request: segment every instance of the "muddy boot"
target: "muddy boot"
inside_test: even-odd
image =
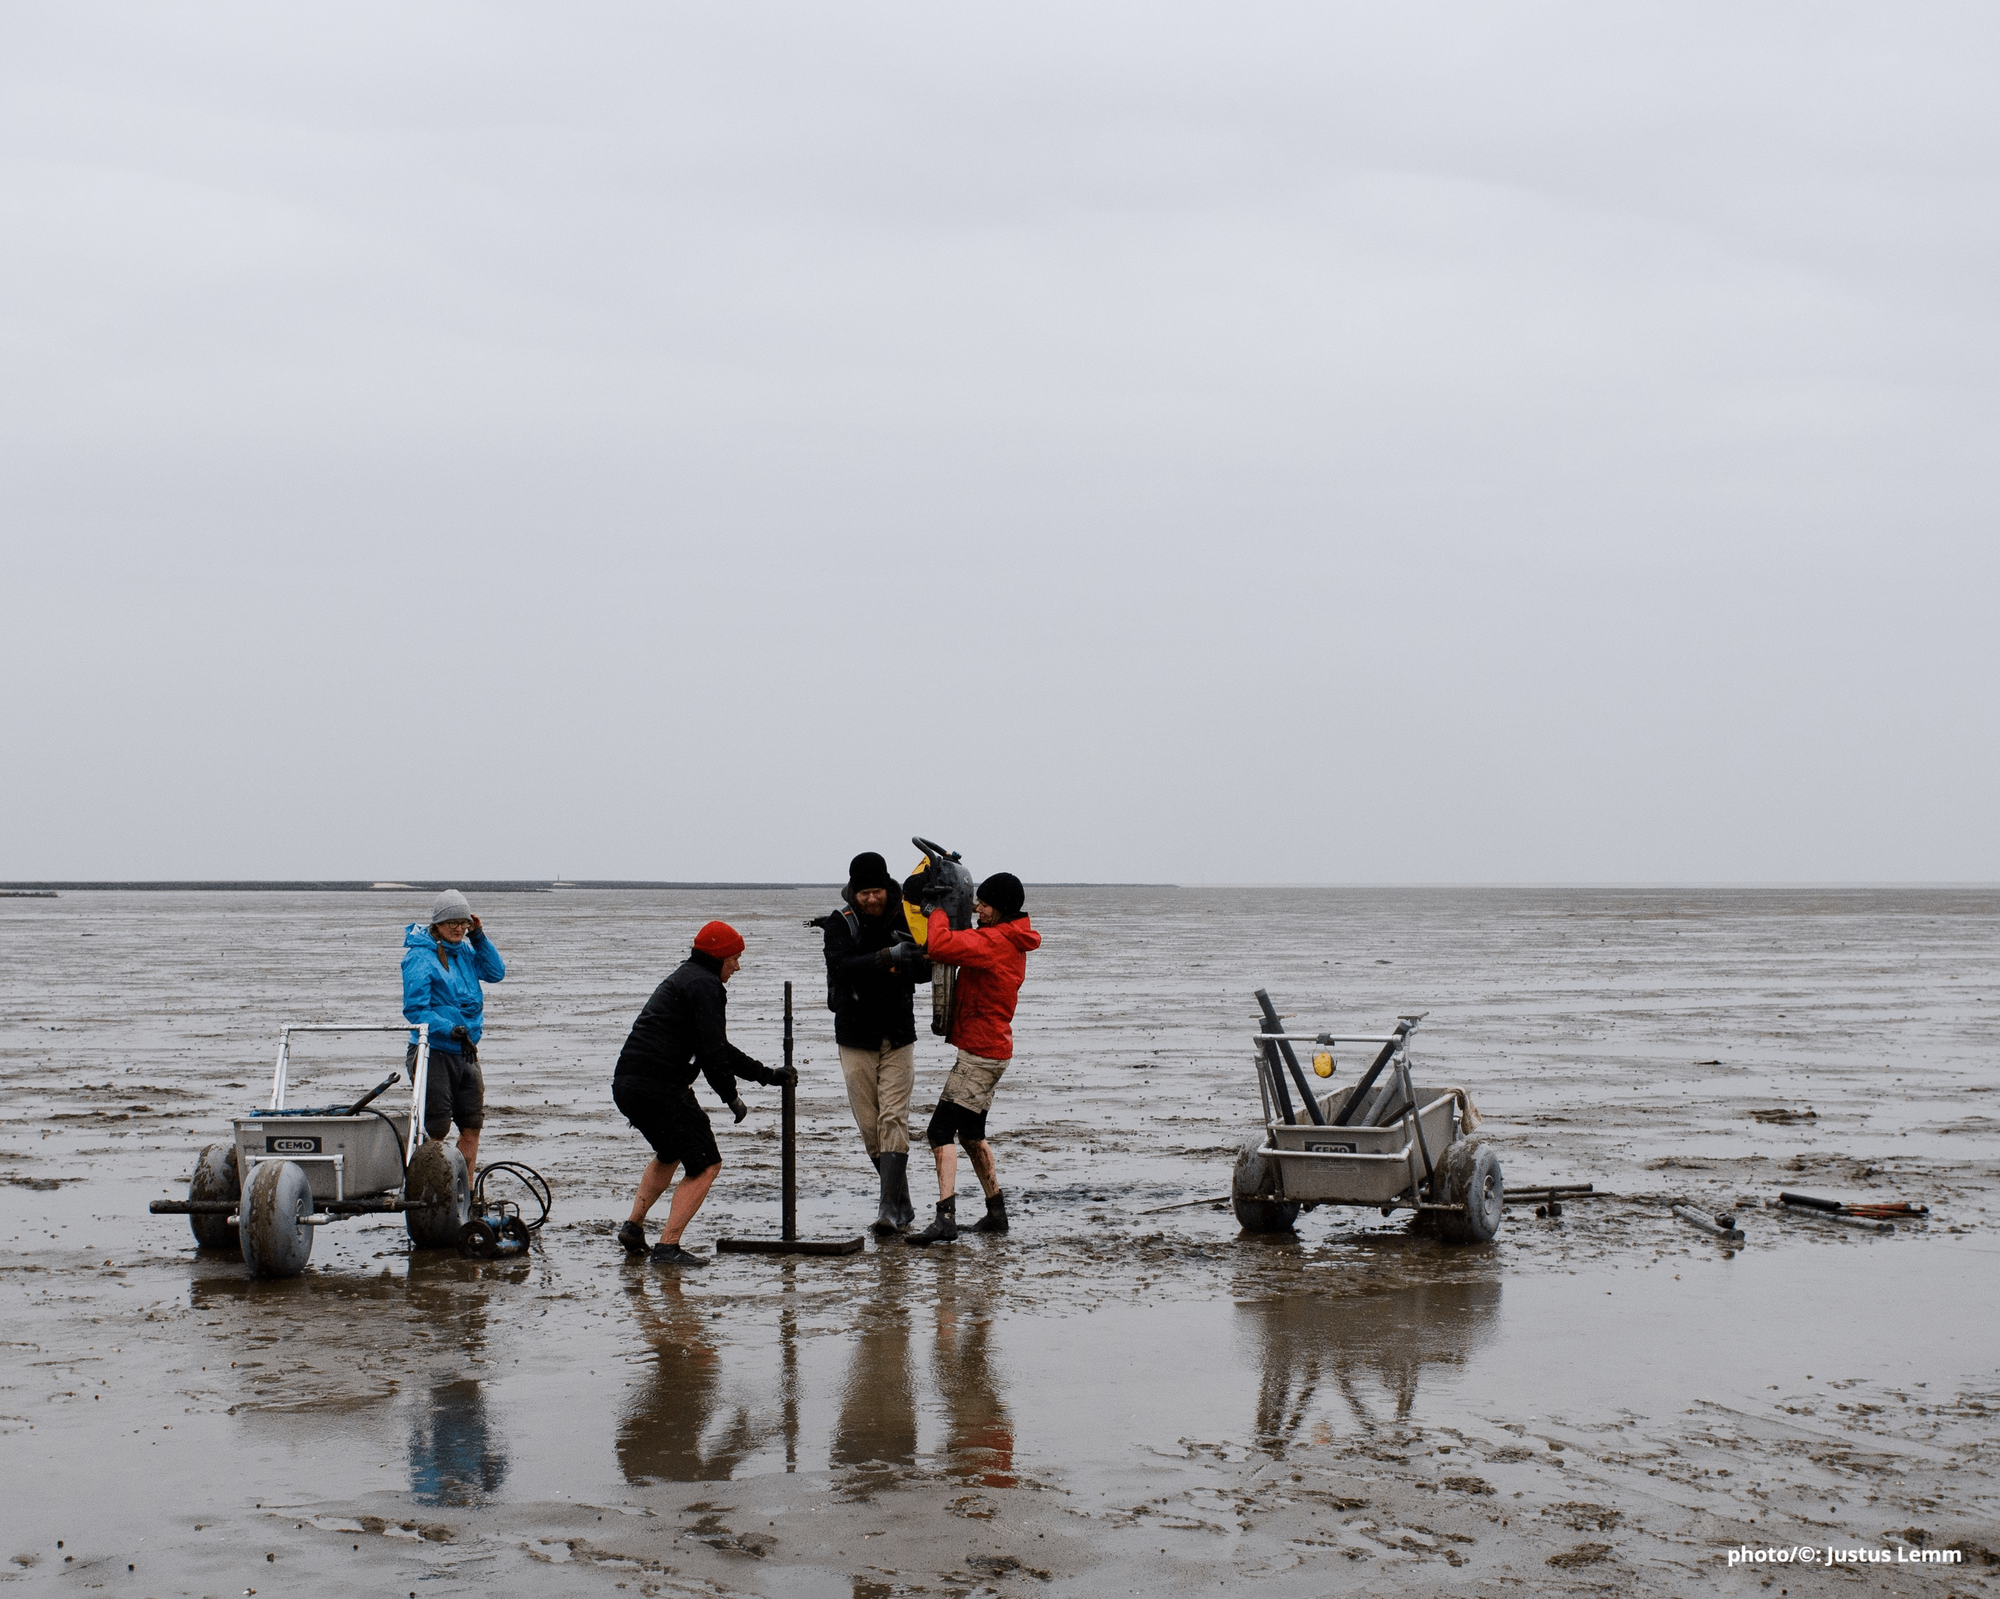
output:
[[[906,1235],[905,1242],[913,1246],[924,1247],[936,1242],[956,1240],[958,1234],[954,1197],[938,1201],[934,1221],[921,1232]]]
[[[869,1229],[878,1237],[889,1237],[901,1231],[909,1223],[897,1201],[898,1186],[907,1201],[907,1153],[884,1152],[876,1158],[880,1177],[878,1216]]]
[[[628,1220],[619,1227],[615,1238],[628,1254],[636,1256],[647,1254],[648,1248],[643,1226],[639,1223]]]
[[[903,1152],[892,1157],[896,1163],[893,1199],[897,1224],[900,1229],[908,1229],[914,1222],[916,1213],[911,1199],[908,1182],[908,1152]]]
[[[986,1213],[973,1227],[974,1231],[984,1233],[1006,1233],[1010,1228],[1003,1191],[997,1191],[986,1198]]]

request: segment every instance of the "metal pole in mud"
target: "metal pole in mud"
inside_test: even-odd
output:
[[[777,1239],[720,1238],[715,1242],[718,1253],[792,1254],[838,1256],[860,1253],[866,1244],[863,1236],[830,1240],[801,1240],[797,1233],[796,1107],[796,1082],[788,1081],[781,1086],[781,1237]],[[791,981],[784,984],[783,1060],[787,1069],[793,1067],[794,1043]]]
[[[796,1123],[796,1082],[788,1078],[793,1062],[793,1029],[792,982],[784,983],[783,1064],[789,1074],[781,1089],[781,1237],[784,1242],[797,1241]]]

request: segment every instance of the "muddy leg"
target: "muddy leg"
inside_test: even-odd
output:
[[[982,1139],[967,1144],[967,1153],[971,1164],[986,1197],[991,1198],[999,1189],[995,1164],[990,1142]]]
[[[721,1168],[719,1163],[691,1176],[684,1176],[674,1191],[668,1219],[661,1232],[659,1241],[664,1244],[678,1244],[684,1230],[701,1205]]]
[[[642,1174],[630,1217],[630,1222],[643,1224],[651,1209],[672,1182],[677,1163],[667,1163],[654,1158],[649,1161]]]

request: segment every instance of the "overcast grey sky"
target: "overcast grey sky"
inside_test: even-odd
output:
[[[829,878],[868,846],[906,865],[913,831],[1033,880],[1368,881],[2000,879],[1995,508],[2000,476],[2000,122],[1993,110],[2000,13],[1983,6],[1851,6],[1847,5],[13,5],[0,22],[1,877],[198,876]]]

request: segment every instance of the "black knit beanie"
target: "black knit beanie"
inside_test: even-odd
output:
[[[895,897],[899,894],[899,885],[889,871],[884,856],[874,852],[863,852],[852,859],[844,897],[851,901],[858,892],[865,889],[886,889]]]
[[[1021,881],[1012,873],[1000,872],[992,875],[979,884],[975,894],[978,900],[993,907],[1002,920],[1010,920],[1020,915],[1024,907],[1025,891]]]

